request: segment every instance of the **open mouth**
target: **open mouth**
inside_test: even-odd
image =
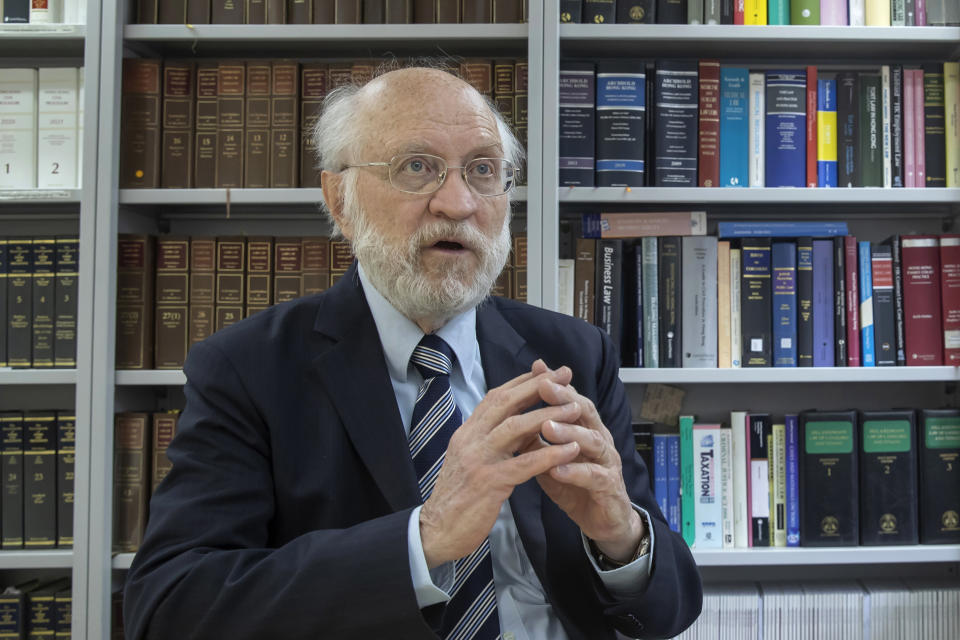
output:
[[[453,241],[442,240],[437,242],[433,245],[433,248],[448,251],[460,251],[465,248],[463,244]]]

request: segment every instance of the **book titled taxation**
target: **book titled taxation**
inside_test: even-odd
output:
[[[627,59],[598,61],[596,71],[596,185],[621,187],[644,186],[644,177],[646,81],[645,63],[639,60]]]
[[[960,544],[960,463],[960,409],[928,409],[919,411],[919,431],[918,436],[919,472],[920,543],[925,544]]]
[[[892,411],[863,411],[860,415],[860,545],[918,544],[918,514],[917,459],[915,411],[911,409]]]
[[[773,307],[772,328],[772,340],[773,367],[798,367],[797,278],[797,265],[798,245],[789,241],[772,242],[771,266],[772,270],[772,303]]]
[[[741,323],[743,356],[742,367],[771,367],[772,357],[771,250],[771,238],[750,238],[742,240],[741,267]]]
[[[901,259],[903,275],[904,326],[907,366],[939,366],[943,364],[943,335],[940,299],[940,272],[939,239],[932,235],[903,235],[901,239]]]
[[[804,70],[767,71],[766,78],[765,185],[769,187],[804,187],[806,183],[806,74]]]
[[[725,67],[720,70],[720,114],[719,187],[749,187],[749,70],[744,67]]]
[[[723,546],[721,491],[720,474],[720,425],[711,423],[698,423],[693,425],[693,454],[695,502],[694,510],[695,520],[695,548],[719,548]]]
[[[717,238],[712,236],[689,236],[681,239],[681,280],[682,310],[681,322],[682,368],[718,368],[718,334],[717,265],[718,243]]]
[[[656,63],[655,161],[655,185],[659,187],[688,187],[697,185],[698,79],[698,65],[696,61],[678,60],[663,60]]]
[[[585,62],[562,62],[559,75],[559,178],[560,186],[594,186],[595,152],[595,72],[593,63]]]
[[[800,546],[822,547],[827,546],[856,546],[859,539],[859,471],[857,450],[858,434],[858,418],[856,411],[805,411],[800,414]]]
[[[677,212],[646,212],[588,213],[582,215],[582,238],[638,238],[652,236],[702,236],[706,234],[706,211],[679,211]]]

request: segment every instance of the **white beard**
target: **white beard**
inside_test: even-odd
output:
[[[344,190],[344,214],[354,227],[353,251],[371,282],[384,297],[399,311],[414,322],[425,321],[438,327],[453,317],[476,306],[486,298],[505,264],[511,247],[509,211],[497,236],[487,236],[469,224],[443,219],[419,229],[406,241],[393,244],[371,224],[348,180]],[[442,272],[431,274],[425,272],[422,262],[422,249],[431,246],[441,239],[455,241],[470,249],[480,259],[477,266],[461,263],[443,267]]]

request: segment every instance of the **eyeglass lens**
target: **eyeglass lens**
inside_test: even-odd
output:
[[[434,192],[442,186],[442,179],[448,167],[442,158],[426,154],[411,154],[396,157],[391,160],[390,171],[391,184],[397,189],[408,192],[422,194]],[[466,181],[477,193],[488,196],[505,194],[512,187],[515,172],[511,163],[505,159],[493,158],[478,158],[468,162],[463,170]]]

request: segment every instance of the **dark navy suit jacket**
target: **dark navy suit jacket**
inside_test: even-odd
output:
[[[124,611],[126,638],[335,639],[432,639],[444,606],[418,609],[409,571],[407,522],[420,496],[378,334],[354,267],[330,291],[268,309],[192,347],[186,365],[186,407],[179,421],[179,432],[168,452],[174,467],[152,499],[146,537],[126,578]],[[624,460],[624,478],[632,500],[652,514],[656,540],[649,583],[641,597],[621,602],[607,594],[584,552],[578,527],[531,481],[515,488],[510,501],[521,540],[550,602],[572,639],[613,638],[613,628],[634,637],[668,637],[692,623],[701,609],[701,582],[692,556],[680,537],[668,529],[650,491],[648,474],[632,443],[629,406],[618,376],[619,360],[607,335],[579,320],[496,297],[478,307],[477,333],[488,389],[527,371],[539,356],[551,367],[571,366],[577,390],[594,401]]]

